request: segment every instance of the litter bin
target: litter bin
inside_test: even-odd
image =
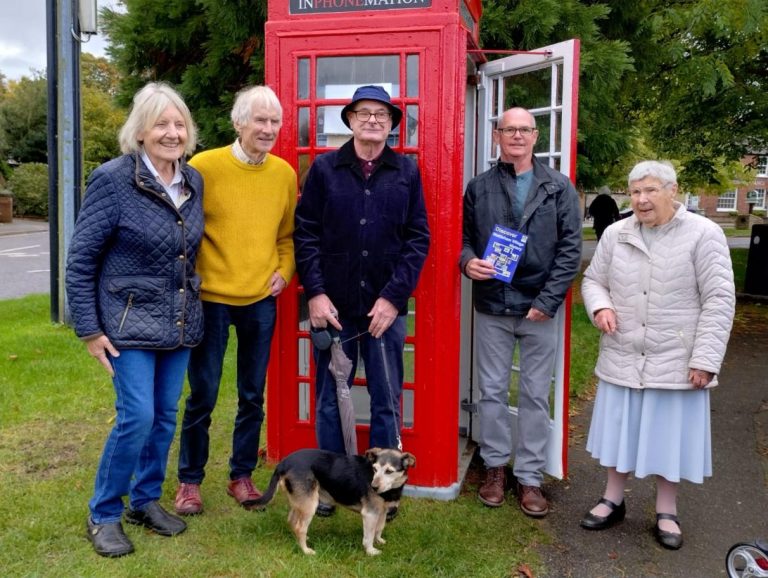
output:
[[[10,196],[0,195],[0,223],[11,223],[13,218],[13,198]]]
[[[768,225],[763,224],[759,225],[757,224],[752,226],[745,278],[745,285],[744,289],[747,294],[768,296]]]

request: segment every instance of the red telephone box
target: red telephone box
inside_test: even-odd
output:
[[[301,181],[315,156],[342,145],[352,134],[341,121],[340,111],[360,84],[382,85],[405,116],[388,140],[393,149],[416,159],[421,169],[432,239],[430,253],[409,307],[409,329],[404,353],[405,373],[402,407],[402,438],[404,448],[417,456],[417,466],[411,470],[408,493],[446,499],[456,496],[474,446],[471,438],[473,410],[471,312],[456,263],[461,246],[462,190],[470,177],[488,168],[491,156],[489,127],[509,104],[512,84],[504,79],[528,71],[549,70],[533,83],[561,83],[572,71],[551,68],[552,49],[534,53],[518,67],[503,67],[495,60],[496,71],[488,75],[488,88],[481,82],[483,55],[477,48],[481,0],[270,0],[266,28],[266,83],[276,91],[284,107],[284,123],[274,152],[295,166]],[[276,461],[300,447],[315,447],[313,369],[306,301],[295,279],[280,298],[267,389],[267,456]],[[568,144],[576,129],[569,124],[575,87],[565,103],[560,95],[552,107],[521,103],[547,122],[547,151],[539,153],[573,177],[574,155]],[[359,448],[368,448],[368,400],[363,372],[358,371],[353,388]],[[563,420],[552,429],[563,449]],[[565,356],[565,380],[559,384],[567,405],[567,360]],[[565,455],[561,453],[559,476],[563,475]],[[571,64],[579,46],[571,49]]]

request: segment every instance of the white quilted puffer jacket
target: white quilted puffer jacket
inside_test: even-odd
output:
[[[676,202],[676,213],[672,220],[660,228],[649,251],[642,240],[639,221],[634,215],[610,226],[603,235],[583,279],[582,292],[585,307],[594,324],[594,313],[603,308],[611,308],[616,312],[618,329],[613,335],[602,334],[598,361],[595,372],[598,377],[613,384],[635,388],[689,389],[688,372],[691,367],[718,374],[726,350],[735,310],[735,293],[732,266],[726,239],[720,226],[705,218],[691,213]],[[716,375],[708,387],[717,386]]]

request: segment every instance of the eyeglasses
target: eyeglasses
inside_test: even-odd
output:
[[[361,110],[357,111],[352,111],[355,115],[357,119],[362,122],[370,121],[371,117],[375,117],[375,121],[383,123],[390,119],[392,115],[390,112],[382,111],[378,111],[374,113],[370,111],[366,110]]]
[[[495,129],[506,136],[514,136],[518,131],[521,136],[529,136],[536,130],[535,127],[517,127],[510,126],[506,127]]]

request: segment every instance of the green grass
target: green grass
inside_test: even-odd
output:
[[[476,498],[473,486],[468,488],[452,502],[405,498],[399,518],[386,530],[382,556],[369,559],[361,549],[362,529],[359,515],[341,509],[332,519],[315,519],[309,531],[310,545],[318,551],[314,558],[301,554],[286,523],[287,503],[280,494],[265,513],[245,512],[225,494],[232,423],[236,404],[234,381],[234,336],[227,355],[220,398],[211,427],[211,456],[203,489],[206,513],[189,521],[189,531],[175,538],[163,538],[132,526],[125,527],[136,547],[136,554],[115,560],[102,559],[93,553],[84,531],[95,470],[102,446],[114,418],[112,385],[106,373],[88,354],[69,328],[49,323],[48,296],[41,295],[0,302],[0,560],[3,577],[237,577],[352,577],[363,576],[486,577],[513,576],[521,563],[529,565],[537,575],[541,565],[535,547],[550,540],[539,525],[513,508],[486,509]],[[598,334],[586,316],[576,288],[572,308],[571,357],[571,399],[589,397],[594,385],[593,369],[598,349]],[[178,445],[172,446],[163,504],[172,505]],[[747,249],[732,249],[737,288],[742,288]],[[271,467],[259,467],[254,475],[256,484],[264,488],[271,473]]]
[[[736,290],[740,292],[744,290],[744,284],[746,269],[748,254],[749,250],[746,248],[734,248],[730,249],[734,273],[734,278]]]
[[[176,538],[164,538],[127,524],[126,531],[136,546],[136,554],[113,560],[97,557],[85,536],[87,505],[101,448],[114,418],[112,385],[106,373],[88,354],[69,328],[49,323],[47,295],[0,302],[0,565],[3,577],[242,577],[295,577],[510,576],[523,563],[535,569],[540,565],[534,547],[549,540],[538,524],[511,507],[488,509],[476,499],[473,487],[452,502],[405,498],[399,518],[386,529],[382,555],[371,559],[362,551],[362,527],[359,515],[342,509],[330,519],[315,518],[309,531],[310,545],[318,551],[316,557],[302,555],[286,523],[287,503],[281,493],[263,514],[239,509],[225,493],[231,428],[236,404],[232,356],[229,352],[220,400],[213,417],[211,456],[203,489],[206,512],[189,520],[189,530]],[[174,442],[162,501],[169,508],[173,500],[177,446]],[[272,468],[260,466],[254,475],[257,486],[266,486]]]

